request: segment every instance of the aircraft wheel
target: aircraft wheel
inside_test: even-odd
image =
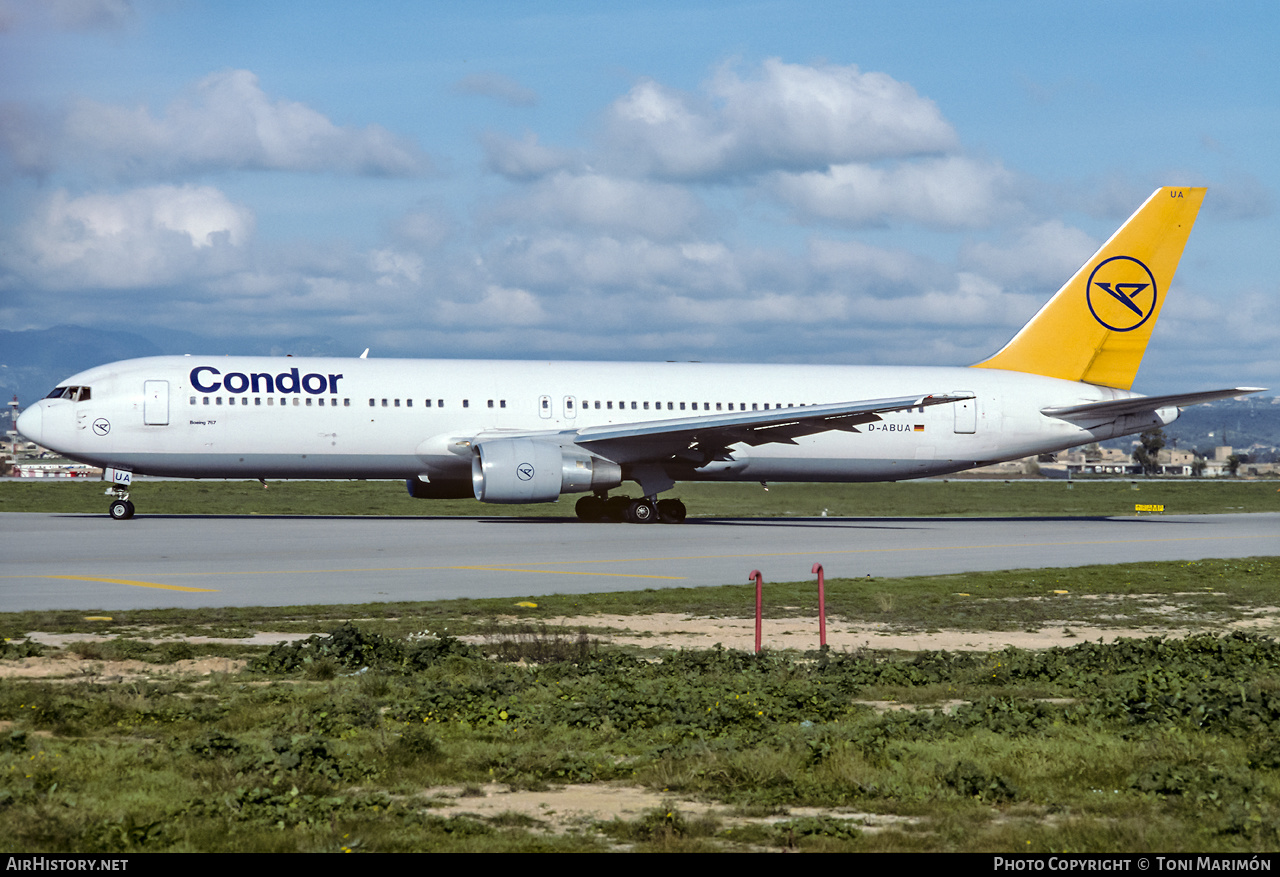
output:
[[[608,498],[605,502],[605,519],[616,522],[621,522],[627,520],[628,509],[633,501],[628,497],[622,496],[614,496]]]
[[[676,524],[681,523],[686,519],[687,513],[685,505],[679,499],[664,499],[657,502],[657,510],[660,522],[668,524]]]
[[[116,520],[127,520],[133,517],[135,509],[132,503],[124,500],[115,500],[110,504],[109,511],[110,516]]]
[[[643,524],[656,522],[658,514],[654,504],[644,498],[630,503],[626,513],[626,519],[628,523]]]
[[[598,496],[588,495],[579,499],[575,506],[575,513],[582,522],[599,522],[603,520],[605,515],[605,503]]]

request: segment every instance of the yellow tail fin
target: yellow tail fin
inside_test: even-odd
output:
[[[1001,351],[973,367],[1013,370],[1128,390],[1133,383],[1155,323],[1206,191],[1202,188],[1170,187],[1158,189],[1052,298]]]

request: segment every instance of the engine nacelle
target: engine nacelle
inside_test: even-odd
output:
[[[472,486],[475,498],[485,502],[510,504],[523,503],[553,502],[563,493],[570,493],[609,489],[620,485],[622,478],[621,468],[618,464],[592,455],[584,451],[563,448],[555,442],[530,438],[516,438],[485,441],[478,444],[472,462]]]

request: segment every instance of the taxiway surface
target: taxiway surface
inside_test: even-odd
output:
[[[100,515],[0,514],[0,611],[315,604],[430,600],[457,597],[503,597],[745,583],[751,570],[759,569],[767,581],[803,581],[815,561],[823,563],[828,577],[894,577],[987,570],[1280,554],[1280,514],[1090,518],[918,518],[698,519],[681,526],[602,524],[542,518],[240,517],[142,515],[121,523]]]

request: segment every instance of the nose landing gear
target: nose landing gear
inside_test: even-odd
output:
[[[111,487],[105,492],[109,495],[116,497],[109,505],[109,516],[115,520],[129,520],[135,515],[135,506],[129,499],[129,492],[121,487]]]

